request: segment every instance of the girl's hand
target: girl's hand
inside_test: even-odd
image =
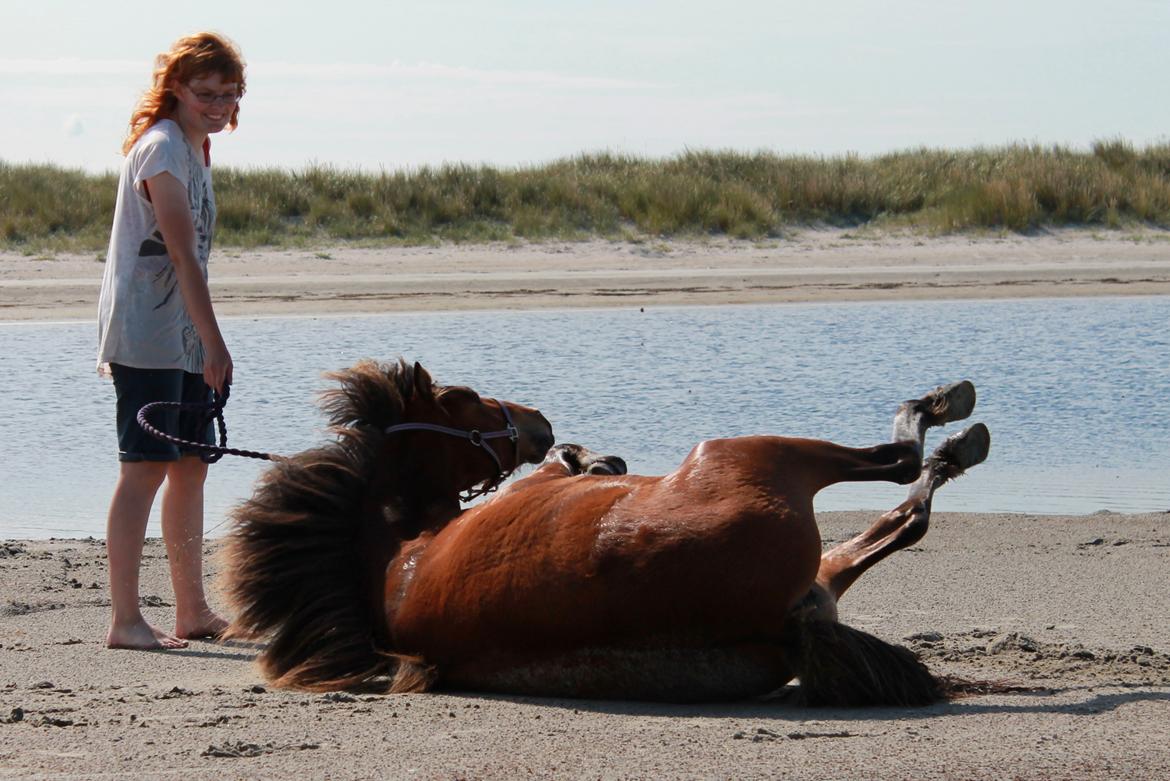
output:
[[[224,386],[232,384],[233,364],[232,358],[225,344],[221,342],[213,346],[204,344],[204,366],[203,375],[205,383],[222,396],[224,390]]]

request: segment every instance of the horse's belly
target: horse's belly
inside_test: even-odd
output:
[[[497,692],[523,695],[591,699],[615,699],[678,702],[729,701],[769,695],[793,679],[779,646],[738,645],[711,648],[584,648],[541,660],[510,663],[500,660],[484,660],[458,665],[442,672],[441,685],[445,688]]]
[[[549,693],[557,680],[571,680],[560,693],[586,690],[613,697],[612,690],[633,688],[646,670],[662,671],[640,696],[655,699],[705,699],[711,669],[725,669],[723,678],[744,681],[715,684],[718,698],[730,691],[767,691],[762,680],[784,684],[773,663],[749,662],[743,644],[778,637],[789,609],[810,589],[820,563],[820,538],[811,516],[774,505],[768,496],[707,495],[678,489],[641,492],[617,503],[607,496],[583,518],[569,518],[566,513],[501,506],[511,514],[504,521],[477,514],[439,534],[419,557],[403,556],[386,581],[387,618],[396,650],[426,658],[446,679],[453,670],[508,673],[508,682],[492,687],[463,673],[468,685],[504,690]],[[557,660],[506,668],[481,663],[485,657],[510,660]],[[597,659],[598,649],[608,649],[602,673],[581,659]],[[722,650],[682,652],[678,648]]]
[[[779,635],[789,609],[811,588],[819,563],[819,538],[814,527],[804,533],[787,533],[776,520],[758,518],[738,523],[728,521],[718,534],[689,533],[684,524],[646,524],[634,530],[628,544],[594,536],[557,549],[546,544],[508,545],[503,553],[484,544],[463,546],[457,551],[434,552],[423,560],[411,585],[403,589],[388,580],[387,601],[396,650],[422,656],[443,670],[467,666],[485,653],[527,658],[571,660],[596,648],[724,648]],[[680,653],[614,651],[615,660],[630,652],[642,659],[659,658],[660,667]],[[684,679],[684,673],[667,676]]]

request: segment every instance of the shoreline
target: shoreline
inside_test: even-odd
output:
[[[1170,295],[1170,232],[1152,230],[1110,233],[1072,229],[1031,236],[921,236],[841,230],[808,230],[766,243],[723,239],[628,242],[598,240],[515,245],[453,245],[370,249],[350,247],[297,250],[213,250],[209,277],[217,313],[223,316],[336,315],[419,312],[875,301]],[[0,323],[94,320],[104,264],[95,256],[64,255],[38,258],[0,252]]]
[[[935,512],[926,538],[867,572],[841,603],[843,622],[917,652],[935,672],[1019,684],[1022,692],[966,698],[923,708],[830,709],[751,701],[701,705],[553,699],[448,692],[402,695],[301,692],[271,688],[253,663],[261,644],[198,642],[176,652],[108,651],[101,644],[109,608],[100,540],[0,541],[0,774],[16,777],[107,777],[217,779],[228,777],[438,777],[775,778],[778,769],[809,780],[848,777],[946,779],[1163,777],[1170,768],[1170,631],[1159,596],[1170,586],[1165,559],[1170,542],[1170,513],[1045,517]],[[141,590],[148,619],[166,628],[174,615],[164,545],[152,537],[144,549]],[[820,524],[826,545],[841,541],[871,523],[871,512],[821,513]],[[206,544],[210,599],[219,609],[217,542]]]

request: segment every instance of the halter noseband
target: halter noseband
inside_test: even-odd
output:
[[[494,479],[484,480],[480,488],[470,488],[458,497],[462,501],[467,502],[498,489],[501,483],[510,476],[520,464],[519,451],[519,433],[505,404],[495,399],[502,412],[506,424],[505,429],[484,433],[477,429],[465,430],[429,423],[407,423],[394,425],[385,429],[384,433],[389,434],[413,430],[430,431],[454,436],[468,440],[471,444],[484,450],[490,455],[496,466],[497,474]],[[508,437],[515,445],[515,454],[512,468],[505,471],[499,457],[486,440]]]

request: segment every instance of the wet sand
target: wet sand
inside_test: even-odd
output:
[[[834,230],[807,230],[764,243],[727,240],[563,243],[366,249],[214,251],[210,273],[213,298],[220,315],[290,315],[454,310],[889,300],[1170,294],[1170,234],[1164,231],[1112,232],[1065,230],[1032,236],[929,237]],[[42,258],[0,253],[0,320],[94,320],[103,266],[97,255]]]
[[[936,513],[926,539],[869,571],[844,599],[843,621],[917,650],[936,671],[1011,682],[1031,691],[967,699],[920,709],[817,709],[753,702],[695,706],[499,697],[462,693],[384,696],[300,693],[269,688],[253,664],[255,646],[196,642],[182,652],[105,651],[101,643],[108,611],[102,543],[90,540],[0,542],[0,776],[22,778],[370,778],[847,778],[1160,778],[1170,773],[1170,513],[1065,517]],[[163,546],[155,539],[148,542],[142,583],[147,616],[164,627],[173,617]],[[867,513],[829,513],[820,518],[826,544],[843,539],[873,520]],[[945,508],[945,489],[936,499],[936,510]]]

